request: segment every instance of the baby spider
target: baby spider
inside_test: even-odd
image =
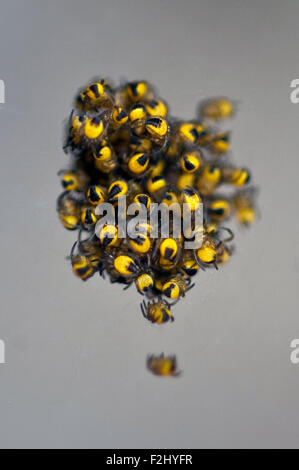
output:
[[[160,324],[165,323],[169,321],[174,321],[170,308],[170,304],[166,301],[158,297],[158,301],[153,300],[147,303],[144,301],[140,304],[142,313],[145,318],[153,323],[157,323]]]
[[[163,376],[170,376],[175,377],[180,376],[181,372],[177,370],[177,365],[176,356],[166,356],[162,353],[160,356],[150,355],[147,358],[147,362],[146,362],[148,370],[152,372],[154,375]]]

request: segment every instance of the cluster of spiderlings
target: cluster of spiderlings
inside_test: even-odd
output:
[[[106,80],[96,80],[78,93],[66,130],[65,152],[72,155],[69,169],[60,172],[62,185],[64,189],[57,202],[59,218],[66,229],[79,231],[79,235],[71,251],[70,258],[74,274],[85,281],[96,273],[114,283],[121,283],[126,288],[133,284],[146,299],[140,306],[145,318],[154,323],[164,323],[174,319],[170,308],[193,286],[192,279],[198,272],[213,267],[217,268],[228,261],[233,251],[231,243],[234,234],[227,226],[228,220],[234,217],[240,225],[249,226],[256,218],[255,189],[249,186],[250,174],[248,169],[234,165],[230,157],[230,133],[220,128],[221,122],[234,114],[235,106],[229,99],[220,97],[203,101],[199,104],[196,118],[186,121],[170,116],[168,106],[147,81],[129,82],[116,87]],[[128,205],[133,202],[149,212],[152,202],[164,203],[167,208],[173,203],[188,204],[191,212],[202,202],[204,219],[201,227],[203,238],[202,245],[196,249],[185,249],[184,236],[179,237],[153,238],[150,219],[140,227],[138,237],[118,237],[120,219],[116,216],[115,223],[106,223],[97,234],[95,228],[99,218],[97,209],[99,205],[109,202],[117,209],[120,196],[126,196]],[[163,361],[160,356],[155,365],[155,374]],[[126,214],[126,224],[133,217]],[[169,368],[174,375],[175,369]]]

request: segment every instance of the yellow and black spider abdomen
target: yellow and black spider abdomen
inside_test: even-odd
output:
[[[113,246],[117,243],[118,239],[118,231],[117,226],[111,224],[107,224],[102,227],[99,234],[99,238],[103,248],[105,249],[109,246]]]
[[[216,259],[216,248],[214,243],[209,241],[205,241],[202,245],[196,252],[197,260],[198,260],[205,264],[211,264],[215,263]]]
[[[149,115],[152,116],[157,116],[166,117],[167,113],[167,108],[166,104],[162,101],[154,100],[150,100],[152,101],[147,102],[145,106],[146,106],[146,110]]]
[[[236,213],[236,218],[239,224],[245,226],[249,226],[253,223],[254,223],[257,217],[257,213],[255,208],[254,207],[249,205],[249,206],[245,207],[247,206],[237,208]]]
[[[187,173],[194,173],[198,171],[201,168],[203,160],[201,153],[198,151],[195,151],[191,152],[187,152],[183,154],[180,161],[182,170]]]
[[[162,353],[160,356],[156,356],[152,355],[147,358],[147,368],[155,375],[167,377],[175,377],[180,375],[180,372],[177,371],[177,364],[175,356],[169,356],[165,357]]]
[[[134,252],[138,253],[139,254],[145,254],[149,252],[151,248],[151,239],[146,235],[142,233],[141,233],[136,236],[136,237],[129,239],[129,243]]]
[[[89,203],[93,205],[97,205],[105,201],[105,193],[103,189],[99,186],[93,185],[88,188],[86,195],[87,198]]]
[[[179,134],[180,138],[183,142],[195,144],[199,137],[196,127],[191,123],[182,123],[179,129]]]
[[[67,173],[63,175],[61,182],[63,187],[66,191],[70,191],[77,190],[79,186],[79,184],[77,176],[73,173]]]
[[[87,142],[91,144],[98,144],[98,141],[99,143],[102,138],[103,140],[105,128],[103,119],[101,116],[97,116],[93,118],[86,118],[83,128],[83,135],[86,141]]]
[[[150,159],[149,155],[144,153],[138,153],[131,156],[128,161],[128,168],[132,174],[139,175],[144,173],[147,169],[149,165]]]
[[[153,323],[167,323],[167,322],[172,320],[172,316],[169,308],[162,304],[158,306],[154,308],[153,308],[150,316]]]
[[[211,203],[208,209],[208,213],[210,216],[212,220],[223,220],[229,217],[231,210],[229,202],[227,200],[223,200],[219,199],[220,200],[216,200]]]
[[[229,150],[230,146],[230,133],[228,132],[222,132],[213,137],[213,139],[212,139],[209,147],[211,152],[217,154],[215,155],[225,153]]]
[[[204,169],[203,174],[203,178],[208,181],[210,182],[217,183],[220,181],[221,177],[221,171],[219,167],[213,164],[209,165],[207,165]]]
[[[98,82],[94,83],[93,83],[88,86],[85,93],[87,97],[91,100],[96,100],[102,97],[104,93],[104,87],[102,83]]]
[[[198,193],[193,189],[195,188],[187,187],[182,190],[181,194],[181,198],[182,204],[185,204],[189,209],[189,210],[193,212],[199,209],[200,205],[202,202],[201,198]]]
[[[159,116],[153,116],[146,120],[145,125],[147,131],[151,134],[155,136],[162,137],[166,136],[166,135],[168,131],[168,126],[167,121],[163,118]]]
[[[178,299],[180,295],[180,290],[179,286],[176,282],[172,281],[167,281],[163,286],[163,287],[162,291],[165,296],[171,299]]]
[[[197,274],[199,267],[195,260],[191,259],[184,261],[181,267],[181,269],[185,275],[191,277]]]
[[[137,81],[133,82],[130,82],[127,86],[127,91],[129,98],[133,101],[143,100],[148,92],[148,84],[144,81]]]
[[[76,100],[76,106],[83,111],[95,111],[103,107],[107,108],[111,108],[113,104],[113,101],[111,93],[111,89],[109,85],[104,79],[100,81],[92,82],[79,94]]]
[[[133,258],[127,255],[118,255],[114,260],[114,268],[118,274],[120,274],[124,276],[130,276],[138,272],[138,267],[136,263]]]
[[[138,194],[134,197],[133,202],[139,206],[140,208],[144,208],[147,210],[149,210],[151,205],[151,200],[150,196],[144,193],[139,193],[141,194]]]
[[[141,305],[141,309],[144,316],[146,318],[153,323],[157,323],[159,324],[166,323],[169,321],[173,321],[173,319],[169,305],[169,304],[161,300],[157,301],[149,302],[148,303],[144,302]]]
[[[248,183],[249,183],[251,176],[249,170],[245,169],[237,169],[233,172],[232,179],[232,183],[236,186],[240,187],[245,185]]]
[[[88,258],[85,256],[79,255],[81,256],[76,256],[72,261],[72,266],[74,274],[81,279],[85,281],[86,280],[90,278],[94,273],[94,269],[93,268],[90,264]]]
[[[94,210],[91,208],[86,208],[82,210],[81,215],[81,220],[82,224],[86,227],[91,227],[96,224],[97,220],[95,213],[94,215]]]
[[[144,120],[146,118],[146,114],[147,115],[145,106],[141,103],[135,103],[132,107],[129,112],[129,118],[132,123],[133,123],[140,120]]]
[[[109,201],[113,201],[117,200],[118,197],[126,195],[128,192],[128,184],[123,180],[117,180],[112,183],[108,189],[108,197]]]
[[[109,160],[112,156],[112,152],[111,147],[107,145],[104,145],[100,147],[93,152],[93,156],[96,161],[105,161]]]
[[[203,119],[208,119],[218,121],[226,119],[232,116],[235,112],[235,107],[233,103],[227,98],[223,97],[215,98],[206,100],[201,104],[200,109],[200,113]]]
[[[140,293],[144,294],[148,292],[152,289],[154,285],[154,281],[152,276],[151,275],[146,273],[142,273],[136,278],[135,282],[137,289]]]
[[[63,226],[68,230],[75,230],[78,228],[80,221],[79,217],[78,217],[74,215],[70,215],[64,214],[63,213],[59,215],[60,220]]]
[[[117,107],[113,110],[111,118],[114,126],[114,127],[118,127],[123,125],[128,122],[129,117],[125,109],[121,107]]]
[[[176,240],[172,238],[165,238],[160,244],[159,249],[160,255],[164,260],[173,261],[177,255],[179,250],[179,246],[177,240]]]
[[[147,186],[148,192],[151,194],[153,194],[159,191],[164,190],[167,184],[165,179],[162,175],[159,175],[151,177],[148,179]]]

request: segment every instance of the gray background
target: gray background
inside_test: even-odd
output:
[[[297,1],[238,0],[222,1],[108,0],[2,1],[0,21],[0,76],[6,83],[6,103],[0,110],[1,156],[1,297],[0,336],[6,343],[6,365],[0,365],[0,447],[298,447],[298,403],[299,367],[290,363],[290,341],[299,336],[298,309],[298,160],[298,127],[299,107],[290,102],[290,81],[299,76],[299,5]],[[132,289],[126,292],[95,277],[85,284],[74,277],[65,258],[75,237],[60,226],[55,211],[55,201],[60,189],[56,172],[67,164],[67,158],[61,150],[62,121],[68,115],[75,90],[96,74],[119,78],[146,78],[155,83],[176,114],[186,118],[193,116],[196,101],[211,95],[224,94],[240,101],[238,117],[227,125],[233,128],[235,162],[249,166],[260,189],[259,205],[263,216],[251,230],[236,233],[237,254],[223,270],[204,273],[197,278],[197,285],[174,310],[176,320],[172,325],[156,326],[144,321],[139,312],[140,297]],[[147,353],[176,352],[183,375],[179,380],[161,379],[149,374],[144,367]]]

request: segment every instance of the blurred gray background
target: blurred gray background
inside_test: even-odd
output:
[[[0,77],[6,83],[6,103],[0,107],[1,165],[1,294],[0,337],[6,343],[6,365],[0,365],[0,447],[134,447],[298,447],[299,389],[299,367],[290,363],[290,341],[299,337],[298,306],[299,232],[298,211],[298,140],[299,106],[290,102],[290,81],[299,77],[299,4],[297,0],[204,0],[84,0],[12,0],[1,3],[0,30]],[[144,321],[139,310],[140,299],[133,287],[127,292],[96,277],[85,283],[74,277],[66,258],[76,234],[63,230],[57,218],[54,205],[61,187],[56,172],[67,165],[68,159],[61,150],[63,121],[69,114],[73,97],[78,88],[96,74],[114,78],[147,79],[153,82],[170,105],[173,114],[188,118],[193,116],[196,103],[206,96],[224,94],[240,101],[236,120],[227,123],[233,130],[233,156],[237,164],[249,166],[260,189],[259,203],[261,218],[251,230],[236,233],[237,254],[223,270],[200,273],[196,286],[174,310],[176,320],[172,325],[156,326]],[[146,354],[163,352],[176,353],[183,375],[178,379],[163,379],[150,375],[145,368]]]

